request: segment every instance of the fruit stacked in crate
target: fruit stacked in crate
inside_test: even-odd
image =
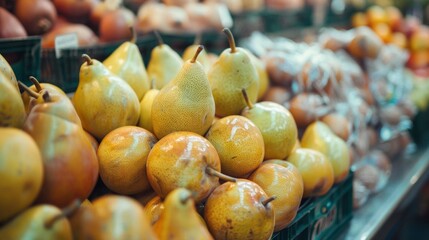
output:
[[[393,160],[416,149],[409,134],[413,118],[416,113],[416,107],[411,98],[412,82],[405,67],[408,55],[406,51],[392,45],[385,45],[370,28],[362,27],[345,31],[326,29],[320,33],[318,43],[298,43],[282,37],[270,38],[256,32],[245,43],[262,58],[267,65],[271,85],[263,99],[277,102],[287,107],[293,115],[298,127],[303,135],[301,141],[305,141],[307,128],[316,122],[323,122],[346,142],[355,172],[355,190],[363,189],[362,194],[355,194],[357,207],[362,205],[368,195],[380,191],[385,185],[390,175]]]
[[[124,239],[139,237],[169,239],[173,236],[192,236],[205,239],[245,239],[249,238],[268,239],[276,232],[287,228],[295,218],[303,199],[326,195],[333,186],[349,179],[350,158],[346,142],[321,121],[309,125],[300,140],[295,119],[286,106],[270,101],[260,101],[267,91],[269,80],[264,63],[249,51],[237,46],[230,30],[226,28],[224,32],[229,45],[218,57],[210,58],[202,45],[191,45],[181,56],[162,41],[153,50],[146,69],[137,46],[129,41],[121,44],[104,62],[83,53],[78,86],[71,98],[55,85],[39,82],[33,77],[29,78],[34,84],[29,87],[16,80],[8,63],[1,57],[0,90],[0,117],[0,161],[7,167],[0,169],[0,175],[4,180],[0,188],[9,194],[0,198],[0,239],[18,239],[24,236],[47,239],[69,238]]]

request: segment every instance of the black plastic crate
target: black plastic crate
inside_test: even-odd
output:
[[[26,38],[0,39],[0,53],[9,63],[13,69],[17,79],[23,82],[28,85],[31,85],[31,83],[28,79],[29,76],[40,77],[41,61],[41,37],[28,37]]]
[[[264,32],[268,33],[272,33],[281,32],[287,30],[300,28],[304,27],[308,27],[312,25],[313,13],[313,8],[307,4],[306,6],[299,10],[287,10],[283,11],[267,9],[261,12],[263,18],[264,24]]]
[[[82,58],[82,54],[87,54],[91,57],[100,61],[104,61],[116,48],[120,46],[123,42],[117,42],[115,43],[105,44],[89,47],[82,47],[74,49],[67,49],[61,50],[61,57],[57,58],[55,53],[55,49],[44,49],[42,52],[42,65],[41,82],[48,82],[56,85],[66,92],[74,92],[78,86],[80,68],[83,62]],[[142,56],[146,65],[152,49],[156,44],[156,38],[151,35],[138,37],[136,43],[142,55]]]
[[[279,232],[274,233],[272,239],[278,240],[307,239],[333,239],[346,225],[352,217],[353,189],[352,190],[353,175],[351,171],[346,180],[336,185],[325,195],[321,197],[305,200],[293,222],[285,229]]]
[[[211,53],[220,54],[225,48],[229,47],[226,35],[222,32],[211,31],[209,32],[205,32],[201,33],[201,39],[200,44],[204,45],[205,50]],[[197,36],[195,33],[184,33],[178,34],[160,33],[161,36],[164,42],[170,46],[173,50],[174,49],[180,56],[186,48],[191,45],[195,43],[195,40]],[[235,38],[237,42],[237,37],[235,37]]]

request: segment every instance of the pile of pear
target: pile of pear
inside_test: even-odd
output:
[[[347,177],[350,162],[347,145],[322,122],[317,121],[308,126],[300,142],[296,123],[291,113],[282,105],[268,101],[260,101],[268,88],[269,80],[263,63],[248,50],[237,47],[229,29],[223,29],[231,46],[216,57],[205,51],[202,45],[194,44],[184,51],[182,57],[159,38],[159,45],[152,50],[150,61],[146,68],[138,48],[132,40],[124,42],[103,62],[84,54],[76,91],[70,100],[64,92],[52,84],[40,83],[32,77],[33,86],[28,87],[16,80],[14,73],[6,61],[0,57],[0,167],[0,190],[3,194],[0,198],[0,239],[148,239],[270,239],[274,232],[287,228],[294,221],[303,198],[322,196]],[[107,189],[104,195],[95,195],[97,183]]]

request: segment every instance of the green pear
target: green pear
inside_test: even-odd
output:
[[[135,32],[133,29],[133,40],[125,42],[118,47],[108,58],[103,61],[103,63],[111,72],[115,74],[128,83],[137,95],[138,99],[141,100],[150,87],[150,83],[141,54],[138,47],[135,43],[136,39]]]
[[[334,182],[338,183],[342,181],[347,177],[349,173],[350,163],[350,158],[349,149],[346,143],[341,138],[334,134],[326,124],[320,121],[316,121],[309,125],[304,132],[303,136],[301,140],[301,148],[309,148],[315,150],[317,150],[325,155],[329,159],[332,164],[334,171]]]
[[[156,35],[158,38],[159,44],[152,50],[150,58],[148,65],[147,71],[149,78],[154,80],[154,87],[152,88],[160,89],[169,83],[178,73],[183,65],[183,61],[179,54],[174,51],[169,45],[163,43],[162,39],[156,31]]]
[[[298,135],[297,127],[294,119],[291,113],[282,105],[268,101],[260,102],[252,104],[248,98],[246,91],[243,88],[243,96],[248,105],[246,108],[244,108],[241,114],[252,121],[260,130],[264,140],[265,152],[264,159],[285,159],[292,151],[296,143]]]
[[[228,38],[230,48],[224,50],[218,59],[211,68],[208,73],[208,77],[215,102],[217,116],[222,117],[232,115],[239,115],[242,110],[246,105],[241,92],[243,88],[245,89],[251,102],[255,103],[257,99],[259,87],[258,74],[256,69],[248,55],[243,49],[235,46],[235,42],[232,34],[229,29],[225,28],[224,31]]]
[[[184,188],[177,188],[168,194],[163,204],[164,205],[164,209],[161,214],[159,220],[154,224],[153,229],[159,240],[170,240],[178,239],[176,240],[189,239],[197,239],[206,240],[213,239],[207,228],[202,222],[196,209],[194,201],[192,199],[192,193],[188,190]]]
[[[123,126],[136,125],[138,121],[140,112],[140,106],[138,97],[131,87],[123,80],[109,71],[102,63],[95,59],[91,59],[88,55],[84,54],[83,57],[85,60],[80,69],[79,82],[77,89],[72,99],[73,104],[82,122],[83,128],[100,141],[106,134],[115,129]]]
[[[62,210],[52,205],[42,204],[44,205],[37,205],[29,208],[4,225],[0,229],[0,239],[17,240],[23,239],[42,240],[69,240],[73,239],[70,223],[66,217],[75,211],[80,206],[80,201],[75,201],[70,205]]]
[[[204,135],[210,127],[213,121],[215,113],[215,104],[207,76],[202,66],[197,60],[198,54],[204,49],[201,45],[197,50],[193,58],[187,61],[183,66],[175,78],[163,88],[160,91],[153,101],[152,110],[152,121],[154,134],[160,139],[170,133],[177,131],[189,131],[194,132],[200,135]]]
[[[140,104],[140,116],[139,120],[138,125],[139,126],[153,133],[152,118],[152,108],[153,102],[156,96],[158,95],[159,91],[158,89],[150,89],[145,95],[141,101]]]

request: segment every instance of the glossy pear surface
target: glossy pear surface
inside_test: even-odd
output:
[[[293,117],[287,109],[281,105],[273,102],[266,101],[254,104],[251,108],[247,107],[242,111],[242,115],[252,121],[260,130],[263,136],[265,149],[264,159],[284,159],[289,155],[295,145],[298,134],[297,126]]]
[[[219,183],[219,178],[208,174],[206,169],[209,167],[220,172],[220,161],[216,150],[211,143],[200,135],[190,132],[174,132],[159,140],[154,146],[149,154],[147,162],[147,175],[150,183],[155,192],[164,199],[170,191],[180,187],[186,188],[192,191],[196,202],[199,202],[207,198],[208,196]]]
[[[275,214],[275,226],[274,231],[279,231],[287,227],[294,219],[297,213],[303,196],[304,184],[299,170],[289,162],[282,160],[276,160],[284,162],[283,165],[272,163],[264,161],[258,169],[256,169],[248,179],[256,183],[270,196],[276,196],[276,199],[272,203]]]
[[[334,171],[335,179],[335,183],[341,182],[347,177],[349,173],[350,163],[350,159],[349,150],[347,144],[339,137],[334,134],[326,124],[320,121],[316,121],[307,127],[301,140],[301,146],[304,148],[308,148],[317,150],[326,155],[328,159],[332,164]]]
[[[287,159],[287,161],[293,164],[298,169],[301,174],[304,184],[304,192],[303,196],[308,197],[321,196],[325,194],[330,190],[334,183],[334,171],[331,163],[324,154],[316,150],[303,148],[297,148]]]
[[[269,198],[260,186],[253,182],[245,179],[238,179],[237,182],[228,182],[224,183],[215,189],[206,202],[204,210],[204,218],[210,231],[215,239],[270,239],[273,233],[275,220],[274,215],[274,210],[271,203],[264,205],[262,201]]]

